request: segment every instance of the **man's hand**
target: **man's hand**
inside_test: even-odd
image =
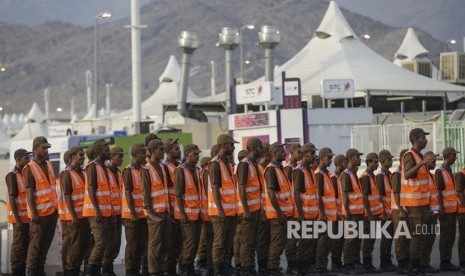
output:
[[[154,221],[159,223],[163,220],[157,216],[153,213],[149,213],[149,218],[153,221]]]
[[[98,223],[102,222],[103,218],[102,214],[101,214],[100,210],[97,210],[96,213],[96,222]]]
[[[40,224],[40,218],[37,213],[33,213],[32,216],[31,221],[36,224]]]
[[[325,214],[323,213],[319,213],[321,214],[319,220],[322,221],[327,221],[327,218]]]
[[[73,217],[72,220],[72,225],[77,228],[79,225],[79,219],[77,217]]]
[[[242,218],[242,219],[247,220],[250,218],[250,212],[248,210],[244,210],[244,212]]]
[[[180,219],[182,224],[185,224],[188,220],[187,214],[184,212],[181,213],[181,217]]]
[[[278,214],[278,218],[280,223],[284,223],[286,222],[286,218],[283,212],[281,211],[279,211]]]
[[[405,219],[409,216],[408,215],[406,211],[403,207],[400,207],[399,210],[399,219],[402,220],[407,220]]]
[[[428,164],[432,161],[436,159],[436,157],[431,155],[429,155],[425,157],[424,158],[422,163],[424,164]]]
[[[131,211],[131,221],[133,221],[134,222],[138,220],[137,215],[136,213],[132,213]]]
[[[218,218],[222,219],[220,220],[223,221],[225,217],[225,214],[223,208],[219,208],[218,213]]]

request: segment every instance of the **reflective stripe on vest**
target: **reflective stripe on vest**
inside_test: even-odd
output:
[[[442,197],[444,209],[445,214],[446,213],[456,213],[458,210],[457,201],[458,203],[455,181],[455,179],[451,177],[444,166],[441,166],[440,171],[445,185],[445,189],[441,191],[443,197]]]
[[[380,197],[379,191],[376,185],[374,177],[370,176],[367,171],[362,172],[362,177],[365,176],[368,178],[370,187],[371,189],[371,194],[368,195],[370,210],[373,216],[375,216],[379,215],[383,213],[383,206]],[[364,216],[368,216],[368,212],[366,211]]]
[[[106,168],[104,167],[95,160],[89,163],[86,167],[87,172],[87,167],[93,164],[95,164],[97,185],[96,194],[97,203],[100,211],[103,217],[112,217],[111,194],[109,185],[108,180],[106,176]],[[87,178],[87,173],[86,175],[86,185],[84,203],[83,217],[96,217],[96,212],[94,206],[90,198],[89,193],[89,181]]]
[[[430,198],[428,174],[429,173],[426,165],[423,165],[417,172],[416,178],[405,179],[405,168],[404,170],[405,163],[405,159],[402,163],[401,181],[400,206],[420,206],[429,205]],[[404,160],[407,153],[411,153],[415,160],[415,164],[419,164],[422,162],[422,158],[414,151],[411,149],[404,154],[403,158]]]
[[[179,168],[182,170],[184,178],[185,188],[185,192],[182,198],[183,206],[185,212],[189,221],[193,221],[198,220],[201,210],[201,204],[199,196],[199,190],[195,184],[195,180],[189,168],[187,168],[186,164],[181,164]],[[179,207],[176,201],[175,211],[174,213],[175,219],[181,219],[181,215]],[[195,172],[199,185],[201,185],[200,178],[200,174],[198,168],[195,168]]]
[[[32,175],[34,178],[36,183],[35,187],[34,196],[37,212],[39,217],[46,216],[53,214],[56,210],[56,205],[58,197],[56,191],[56,181],[54,173],[53,167],[50,161],[46,161],[48,172],[48,179],[42,169],[38,163],[34,161],[30,161],[26,166],[30,167]],[[28,207],[28,215],[31,219],[32,215],[31,210]],[[23,173],[25,169],[24,167]]]
[[[27,194],[25,184],[25,180],[21,172],[15,167],[12,173],[14,174],[16,181],[18,191],[18,195],[15,200],[16,201],[12,204],[16,204],[17,209],[20,220],[23,224],[29,222],[29,219],[27,213]],[[7,200],[7,206],[6,204],[8,219],[8,223],[17,223],[14,214],[13,214],[10,200],[8,195]]]
[[[201,210],[201,216],[203,221],[210,221],[210,217],[208,214],[208,195],[205,186],[206,184],[208,185],[208,180],[207,178],[207,183],[205,183],[204,182],[206,177],[208,178],[208,166],[206,166],[206,168],[202,170],[201,175],[200,190]]]
[[[304,176],[304,193],[300,192],[300,196],[302,203],[302,208],[303,214],[305,219],[317,219],[319,211],[318,206],[318,194],[316,184],[315,174],[310,171],[304,166],[301,164],[293,170],[301,170]],[[296,207],[295,216],[298,219],[298,212]]]
[[[352,192],[348,192],[349,206],[350,215],[351,214],[364,214],[363,199],[363,198],[359,181],[357,176],[348,169],[347,170],[346,168],[345,173],[349,175],[351,181],[352,187]],[[346,216],[347,212],[343,204],[342,208],[343,214]]]
[[[289,218],[294,216],[294,203],[292,199],[294,198],[290,197],[291,191],[291,187],[287,178],[284,173],[282,169],[275,164],[271,163],[266,167],[265,172],[270,169],[275,169],[279,187],[280,187],[280,191],[275,191],[275,193],[280,209],[284,214],[285,216]],[[278,218],[278,214],[272,205],[268,195],[268,190],[265,199],[265,204],[264,208],[265,214],[268,219]],[[288,196],[281,196],[285,194],[290,195]]]
[[[315,171],[315,175],[320,174],[323,176],[323,195],[322,199],[326,217],[327,221],[336,221],[337,219],[337,213],[336,194],[334,188],[331,181],[329,173],[327,171],[323,171],[320,167]],[[321,214],[320,212],[320,216],[321,218]]]
[[[169,174],[167,175],[166,176],[166,177],[170,177],[171,181],[171,183],[173,183],[172,187],[167,187],[168,195],[169,200],[172,206],[175,206],[176,200],[176,189],[174,173],[176,166],[175,164],[167,160],[165,160],[161,162],[162,166],[162,170],[165,165],[168,169]]]
[[[64,170],[68,171],[70,176],[73,190],[71,196],[73,203],[73,207],[77,217],[80,220],[83,216],[83,209],[85,194],[85,182],[83,178],[79,175],[77,171],[70,167],[69,167]],[[72,216],[66,203],[65,196],[61,188],[63,185],[63,183],[58,183],[57,188],[59,191],[59,200],[57,206],[58,207],[59,219],[66,221],[72,220]],[[60,174],[60,180],[61,178],[61,172]]]
[[[145,218],[144,205],[143,189],[142,185],[141,174],[142,167],[136,168],[135,169],[134,164],[130,163],[127,167],[123,169],[123,175],[126,170],[130,170],[132,183],[133,188],[131,192],[133,203],[134,210],[137,218]],[[122,203],[121,216],[122,218],[131,219],[132,215],[131,214],[130,204],[128,203],[128,199],[126,196],[126,189],[124,193],[122,193]],[[126,184],[123,179],[124,187]]]
[[[219,188],[220,198],[223,209],[226,216],[235,216],[237,213],[237,205],[238,205],[236,193],[236,187],[233,181],[232,177],[229,173],[224,162],[223,162],[219,156],[217,156],[208,163],[217,162],[220,169],[220,175],[222,183],[221,188]],[[214,216],[218,215],[218,209],[214,200],[213,195],[211,179],[209,177],[208,190],[208,212],[210,216]],[[227,164],[230,166],[230,172],[234,171],[231,164]]]
[[[247,157],[240,161],[240,163],[246,163],[248,170],[247,181],[245,185],[245,189],[247,202],[249,212],[257,211],[261,209],[261,198],[260,175],[252,161]],[[244,212],[240,195],[240,190],[239,188],[236,190],[237,194],[238,210],[238,214],[243,214]]]
[[[152,208],[152,212],[157,213],[170,212],[169,203],[168,193],[167,186],[167,177],[162,165],[161,168],[162,175],[159,175],[155,167],[149,161],[146,165],[150,177],[151,185]],[[145,212],[147,216],[147,214],[149,213]]]
[[[111,204],[113,209],[113,213],[116,215],[121,215],[122,195],[122,191],[121,189],[123,185],[123,181],[122,174],[118,169],[117,171],[117,175],[118,179],[115,179],[115,177],[111,169],[109,168],[107,169],[108,175],[108,179],[110,187],[111,195]]]
[[[393,217],[392,216],[391,207],[391,202],[392,188],[390,179],[386,173],[382,171],[381,170],[381,174],[383,178],[384,186],[384,190],[385,194],[383,197],[384,206],[385,208],[384,209],[389,218]]]

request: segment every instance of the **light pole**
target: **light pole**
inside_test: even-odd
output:
[[[243,50],[243,31],[247,29],[250,30],[252,30],[256,27],[252,24],[246,24],[239,29],[240,37],[240,74],[241,84],[244,84],[244,70]]]
[[[103,12],[95,16],[94,35],[94,92],[95,116],[97,119],[98,115],[98,63],[98,28],[99,20],[102,19],[109,18],[113,15],[109,12]]]
[[[447,45],[449,44],[453,45],[456,44],[456,40],[454,39],[449,40],[445,41],[444,46],[444,52],[447,52]]]
[[[0,79],[0,95],[2,94],[6,94],[3,90],[4,74],[6,71],[6,66],[5,68],[2,64],[2,66],[0,66],[0,76],[1,74]],[[2,110],[2,118],[3,116],[3,108]],[[0,102],[1,104],[1,100]]]

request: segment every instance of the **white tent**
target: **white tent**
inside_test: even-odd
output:
[[[426,49],[424,47],[419,40],[415,31],[413,28],[409,27],[403,41],[401,45],[395,54],[393,63],[401,67],[403,62],[416,60],[421,61],[427,61],[432,62],[428,57],[429,51]],[[432,64],[432,79],[438,79],[438,69]]]
[[[44,114],[39,107],[37,103],[34,102],[30,110],[26,116],[28,121],[28,122],[32,121],[41,123],[42,122],[46,119]]]
[[[149,117],[163,114],[163,105],[175,105],[178,101],[178,95],[180,92],[181,70],[178,62],[172,54],[164,71],[160,76],[159,79],[160,84],[158,89],[154,92],[155,93],[142,103],[142,117]],[[119,117],[125,117],[132,116],[132,109],[130,109],[111,116],[112,118]],[[187,101],[198,98],[198,97],[189,87],[188,90]]]
[[[404,96],[433,96],[440,97],[447,96],[449,101],[454,101],[464,97],[465,87],[457,86],[427,78],[400,68],[377,54],[368,47],[358,38],[345,19],[336,3],[332,1],[320,25],[317,29],[315,35],[305,47],[291,59],[275,70],[275,82],[277,86],[281,85],[281,72],[285,71],[287,77],[293,78],[297,77],[301,79],[302,96],[320,95],[321,80],[330,79],[354,79],[356,96],[361,96],[367,94],[381,96],[399,95]]]

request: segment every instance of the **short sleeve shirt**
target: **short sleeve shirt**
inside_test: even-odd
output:
[[[15,173],[11,172],[9,172],[6,177],[6,183],[9,197],[10,196],[12,196],[17,197],[19,194],[19,190],[17,185],[17,181]],[[15,170],[19,170],[16,166],[15,169]]]

